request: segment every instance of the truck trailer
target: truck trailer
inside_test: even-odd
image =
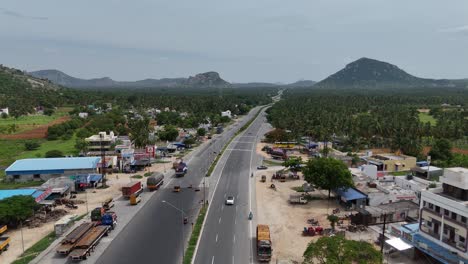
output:
[[[0,227],[0,254],[2,254],[2,252],[7,251],[9,247],[10,241],[11,241],[10,237],[2,235],[7,231],[7,227],[8,226],[4,225]]]
[[[94,250],[97,245],[102,237],[108,234],[110,227],[103,225],[94,227],[84,235],[76,244],[73,250],[70,252],[69,257],[73,260],[85,260]]]
[[[151,176],[147,178],[147,188],[151,191],[159,189],[159,187],[163,185],[164,181],[164,176],[163,174],[159,172],[156,172],[151,175]]]
[[[304,195],[290,195],[289,202],[292,204],[307,204],[308,202],[308,200],[306,199]]]
[[[92,228],[93,228],[95,224],[87,222],[88,223],[83,223],[77,227],[66,236],[61,242],[56,251],[59,254],[64,255],[68,255],[74,248],[77,241]]]
[[[140,181],[136,181],[128,184],[127,185],[122,187],[122,194],[125,198],[129,199],[132,194],[138,195],[143,191],[142,186]]]
[[[260,224],[258,225],[257,226],[257,257],[260,262],[267,262],[271,260],[272,252],[272,244],[271,242],[269,226]]]

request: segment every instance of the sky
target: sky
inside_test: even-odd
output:
[[[279,82],[288,83],[303,79],[318,81],[343,68],[346,64],[362,57],[374,58],[394,64],[416,76],[430,78],[468,78],[468,0],[270,0],[174,0],[170,1],[150,0],[86,0],[74,1],[52,0],[1,0],[0,5],[0,64],[28,71],[44,69],[57,69],[78,78],[96,78],[105,76],[120,81],[130,81],[148,78],[185,77],[208,71],[217,71],[226,80],[232,82]]]

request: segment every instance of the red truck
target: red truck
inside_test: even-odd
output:
[[[127,184],[127,185],[122,187],[122,194],[125,198],[129,199],[132,194],[135,194],[137,197],[143,190],[141,183],[142,182],[137,181]]]

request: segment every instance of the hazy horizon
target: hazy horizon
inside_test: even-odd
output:
[[[38,2],[32,1],[4,0],[0,6],[0,64],[28,71],[56,69],[74,77],[86,79],[108,77],[118,81],[132,81],[150,78],[165,78],[186,77],[208,71],[216,71],[228,82],[273,82],[291,83],[301,79],[319,81],[339,70],[348,63],[362,57],[366,57],[391,63],[418,77],[441,79],[455,79],[468,78],[468,1],[456,0],[447,3],[434,0],[396,1],[374,0],[333,0],[311,1],[301,0],[290,2],[271,0],[224,2],[211,0],[169,2],[144,0],[135,2],[113,0],[69,2],[51,0]]]

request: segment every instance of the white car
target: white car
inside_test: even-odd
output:
[[[232,196],[228,196],[225,203],[227,204],[225,205],[234,205],[234,197]]]

